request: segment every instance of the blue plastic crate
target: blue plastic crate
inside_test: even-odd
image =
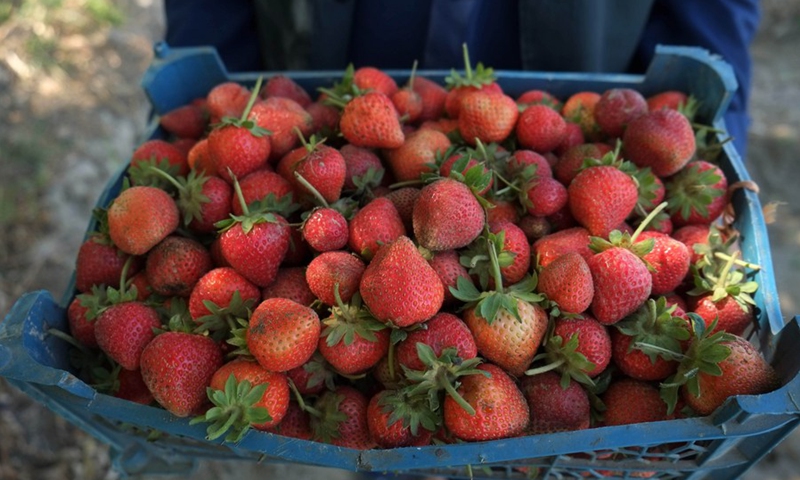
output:
[[[657,478],[706,478],[725,479],[738,477],[771,450],[800,423],[800,407],[795,400],[800,394],[800,358],[795,354],[800,342],[798,318],[784,325],[777,295],[765,223],[756,193],[738,189],[733,199],[744,258],[762,266],[755,279],[761,285],[755,297],[760,328],[753,338],[782,377],[782,388],[764,395],[733,397],[711,416],[454,445],[360,451],[251,431],[238,444],[205,441],[205,425],[189,425],[189,419],[177,419],[162,409],[135,404],[96,392],[70,371],[67,344],[46,332],[51,328],[68,330],[65,310],[75,293],[70,287],[59,303],[46,291],[29,292],[18,300],[0,327],[0,375],[38,401],[111,446],[115,468],[124,474],[157,473],[189,473],[199,459],[235,459],[323,466],[355,471],[393,472],[445,475],[454,478],[517,478],[548,477],[565,478],[638,477],[649,471]],[[614,87],[631,87],[647,95],[674,88],[691,94],[702,100],[698,120],[725,131],[722,116],[737,85],[728,64],[700,49],[685,47],[660,47],[646,75],[612,75],[497,71],[503,90],[514,96],[530,89],[544,89],[561,98],[582,90],[602,91]],[[142,83],[157,115],[205,95],[217,84],[231,79],[252,86],[259,74],[229,75],[212,48],[169,49],[164,44],[156,45],[156,57]],[[283,72],[311,92],[341,78],[342,72]],[[746,169],[732,145],[726,143],[720,164],[731,182],[749,180]],[[124,166],[102,192],[97,205],[106,206],[117,195],[124,175]],[[419,73],[439,82],[450,72],[428,71]],[[389,71],[400,82],[408,78],[408,71]],[[153,442],[146,437],[154,430],[165,433]],[[154,128],[152,138],[163,134]]]

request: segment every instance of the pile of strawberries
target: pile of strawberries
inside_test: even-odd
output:
[[[503,92],[490,68],[471,68],[468,58],[464,74],[454,70],[444,86],[415,74],[402,86],[379,68],[349,68],[339,82],[312,95],[287,76],[275,75],[251,88],[229,81],[216,86],[205,96],[160,117],[164,137],[143,142],[134,152],[120,193],[106,208],[95,209],[98,227],[81,246],[76,263],[76,297],[67,310],[77,369],[97,390],[207,424],[208,437],[238,441],[250,428],[362,450],[493,439],[710,414],[730,395],[763,393],[779,387],[778,375],[744,337],[755,324],[753,266],[739,258],[726,177],[713,160],[720,149],[708,127],[693,123],[694,99],[673,90],[648,97],[628,88],[578,92],[562,100],[543,90],[530,90],[514,98]]]

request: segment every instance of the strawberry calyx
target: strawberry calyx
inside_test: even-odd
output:
[[[340,410],[341,404],[345,397],[341,394],[331,391],[326,391],[318,398],[313,407],[309,406],[304,402],[300,403],[301,408],[310,414],[310,424],[314,440],[332,444],[332,440],[340,438],[339,425],[348,419],[347,414]]]
[[[738,250],[727,256],[724,262],[707,263],[701,266],[696,265],[692,266],[694,277],[695,288],[686,293],[696,296],[711,294],[711,301],[717,303],[730,295],[745,312],[756,305],[752,296],[758,289],[758,282],[751,280],[747,281],[747,273],[740,268],[735,268],[740,252]],[[715,255],[715,259],[719,258]]]
[[[367,90],[362,90],[356,85],[354,80],[355,70],[354,66],[351,62],[346,68],[341,79],[330,88],[320,87],[317,90],[324,95],[322,102],[327,105],[342,109],[354,98],[367,93]]]
[[[237,381],[233,373],[227,378],[223,391],[207,387],[207,396],[214,406],[209,409],[204,415],[196,416],[190,421],[190,425],[201,423],[208,423],[206,440],[214,440],[226,434],[224,441],[234,443],[240,441],[249,430],[253,424],[261,424],[273,420],[266,408],[256,405],[262,398],[268,387],[267,383],[253,385],[247,380]]]
[[[643,241],[637,241],[638,237],[658,214],[667,207],[667,202],[663,202],[652,211],[648,215],[639,225],[633,234],[616,230],[610,232],[608,240],[595,236],[591,237],[589,247],[593,252],[598,253],[614,248],[623,248],[629,250],[642,260],[647,266],[648,270],[654,271],[654,267],[648,262],[643,257],[652,251],[655,245],[654,239],[650,238]]]
[[[256,121],[248,118],[251,110],[256,101],[258,100],[262,82],[264,77],[259,76],[253,89],[251,95],[245,108],[239,118],[231,117],[223,117],[219,123],[212,125],[212,128],[218,129],[224,127],[231,126],[247,130],[255,137],[262,137],[266,135],[271,135],[272,132],[258,125]]]
[[[482,361],[479,357],[465,360],[458,356],[456,347],[445,348],[438,357],[430,346],[419,341],[416,345],[417,355],[425,367],[425,370],[413,370],[405,366],[401,365],[407,380],[411,383],[406,394],[412,397],[423,394],[427,399],[427,403],[431,412],[439,412],[442,404],[444,395],[448,395],[460,405],[469,415],[475,415],[475,409],[458,393],[457,389],[460,384],[458,379],[463,376],[479,374],[490,377],[490,373],[477,368]]]
[[[596,365],[586,358],[584,354],[578,351],[579,343],[579,334],[573,333],[567,340],[559,335],[554,335],[554,324],[551,322],[543,342],[544,352],[535,356],[531,363],[532,365],[545,361],[543,365],[526,370],[525,375],[532,376],[554,370],[561,374],[560,386],[564,389],[568,388],[571,379],[584,385],[591,386],[595,385],[594,380],[586,373],[595,369]]]
[[[221,341],[230,335],[232,331],[238,328],[239,324],[238,319],[248,319],[255,304],[254,299],[250,298],[243,301],[239,290],[235,290],[232,295],[228,305],[224,307],[219,306],[211,300],[203,300],[203,305],[210,313],[194,320],[193,333],[209,334],[216,341]]]
[[[150,186],[162,189],[171,193],[171,188],[175,185],[157,173],[153,170],[164,172],[173,177],[178,176],[180,172],[180,166],[170,163],[167,157],[159,158],[153,156],[148,159],[140,160],[129,166],[127,171],[128,177],[132,183],[138,186]]]
[[[686,101],[680,103],[677,108],[677,111],[682,114],[691,122],[693,122],[701,103],[694,95],[689,95],[686,99]]]
[[[337,282],[334,287],[334,294],[337,305],[330,309],[331,315],[323,321],[324,327],[321,336],[326,338],[327,345],[332,347],[341,342],[349,346],[355,341],[356,335],[369,342],[379,341],[374,332],[387,328],[386,324],[379,321],[363,306],[360,294],[356,292],[347,304],[342,301],[339,291],[339,286]]]
[[[692,162],[670,178],[665,187],[669,205],[668,210],[671,215],[679,215],[684,219],[689,219],[693,211],[697,212],[701,217],[706,217],[708,213],[708,206],[718,197],[724,195],[726,191],[713,187],[723,179],[714,169],[702,169],[701,163]]]
[[[234,190],[237,198],[242,208],[243,215],[237,215],[231,214],[230,218],[219,221],[214,224],[220,234],[235,226],[240,224],[245,234],[249,233],[256,224],[267,222],[274,223],[281,222],[275,214],[276,213],[284,218],[290,215],[300,206],[292,202],[290,195],[285,195],[276,201],[274,194],[270,194],[264,199],[254,202],[249,205],[245,202],[243,193],[237,178],[229,169],[229,173],[234,180]]]
[[[330,365],[324,357],[316,350],[311,359],[300,367],[310,375],[305,387],[311,389],[323,384],[327,390],[331,391],[335,390],[335,380],[337,375],[332,369]]]
[[[516,256],[515,252],[509,251],[504,249],[505,239],[505,230],[501,230],[496,233],[489,232],[485,235],[479,236],[459,258],[460,264],[468,269],[468,273],[472,276],[477,276],[479,283],[483,289],[487,289],[494,272],[491,255],[489,248],[488,243],[492,243],[497,254],[498,267],[503,268],[512,265]]]
[[[249,328],[249,320],[250,316],[248,312],[248,316],[233,316],[231,324],[229,328],[229,333],[225,339],[225,342],[234,348],[227,354],[228,358],[237,358],[241,357],[251,359],[255,359],[247,344],[247,332]],[[212,331],[212,339],[215,335]],[[220,335],[224,338],[226,336]]]
[[[388,390],[379,398],[378,403],[384,413],[388,414],[387,425],[391,426],[401,420],[403,427],[408,429],[413,436],[418,436],[421,427],[431,432],[436,432],[443,423],[441,410],[434,411],[430,407],[428,396],[414,390],[413,385],[394,390]]]
[[[451,74],[445,78],[445,83],[448,90],[450,90],[461,87],[470,87],[481,88],[482,86],[491,84],[496,81],[496,77],[494,71],[491,67],[487,68],[480,62],[477,63],[475,70],[472,69],[467,44],[463,42],[462,47],[465,71],[464,69],[464,76],[454,69],[451,69]]]
[[[684,385],[692,395],[697,396],[701,395],[698,374],[703,373],[707,375],[718,376],[723,375],[719,364],[730,356],[732,350],[724,344],[733,340],[735,336],[722,330],[716,331],[717,320],[715,319],[707,328],[703,319],[691,311],[688,315],[694,335],[688,348],[682,357],[676,373],[665,380],[660,386],[661,397],[668,404],[668,415],[673,413],[678,399],[679,389]]]
[[[159,315],[163,318],[167,319],[164,325],[160,328],[154,329],[156,335],[170,331],[173,332],[194,333],[197,326],[189,313],[188,306],[185,299],[181,297],[173,297],[159,308]]]
[[[655,200],[657,197],[657,192],[661,187],[649,166],[644,168],[635,168],[633,172],[633,176],[637,183],[638,197],[634,212],[641,217],[646,217],[648,213],[656,207]]]
[[[651,362],[655,364],[658,357],[668,360],[679,360],[683,355],[681,341],[689,340],[690,336],[685,319],[672,315],[677,310],[677,305],[668,305],[664,296],[657,299],[649,299],[637,310],[614,325],[619,332],[632,338],[628,351],[639,350],[648,356]]]
[[[210,202],[210,199],[202,193],[203,186],[209,178],[205,173],[192,170],[185,176],[175,176],[168,171],[164,170],[161,167],[149,166],[151,173],[161,177],[174,186],[177,192],[178,196],[176,203],[180,211],[185,226],[188,226],[193,220],[202,221],[202,204]]]

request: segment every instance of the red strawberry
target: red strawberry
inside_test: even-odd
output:
[[[691,252],[685,244],[665,234],[654,232],[644,231],[639,234],[637,241],[653,239],[654,243],[653,250],[641,257],[652,266],[652,288],[651,295],[662,295],[674,291],[683,281],[689,271],[691,256]]]
[[[286,298],[294,301],[302,305],[309,306],[317,299],[316,295],[311,291],[306,280],[306,273],[304,267],[288,267],[279,269],[278,273],[274,282],[261,290],[261,299],[276,298]]]
[[[109,207],[107,217],[110,238],[121,251],[133,255],[142,255],[178,228],[179,220],[179,212],[176,203],[165,191],[158,188],[145,186],[135,186],[124,190],[115,198]]]
[[[380,197],[371,201],[355,214],[349,225],[349,238],[348,243],[351,250],[368,260],[372,259],[382,244],[388,244],[407,233],[400,215],[391,200],[384,197]]]
[[[697,252],[695,246],[705,246],[709,245],[709,240],[711,233],[711,227],[707,224],[698,224],[696,225],[686,225],[675,230],[672,235],[673,238],[685,244],[689,249],[691,253],[691,264],[695,264],[702,259],[703,254]]]
[[[93,286],[106,286],[118,288],[123,267],[130,256],[113,245],[107,235],[102,234],[98,232],[90,235],[79,247],[75,267],[75,287],[80,293],[89,292]],[[135,258],[129,265],[127,273],[129,277],[135,275],[141,268],[143,263],[141,258]]]
[[[222,354],[217,344],[210,337],[182,332],[166,332],[154,337],[141,354],[141,370],[143,379],[157,402],[176,417],[187,417],[198,413],[208,400],[206,390],[214,373],[223,363]]]
[[[607,135],[611,137],[622,137],[624,131],[628,124],[636,118],[646,113],[648,109],[646,101],[642,94],[635,90],[628,88],[612,88],[604,91],[594,108],[594,117],[601,130]]]
[[[547,91],[536,89],[528,90],[519,95],[516,99],[516,103],[521,105],[528,106],[535,104],[544,104],[558,111],[561,109],[561,103],[554,95]]]
[[[294,101],[302,107],[307,108],[312,102],[311,98],[307,91],[294,80],[284,75],[278,74],[269,78],[260,93],[262,98],[277,97],[289,98]]]
[[[438,83],[426,78],[417,76],[414,79],[412,87],[414,91],[420,95],[423,107],[422,111],[419,117],[419,122],[439,119],[443,114],[448,91]]]
[[[516,133],[519,144],[522,148],[533,150],[539,153],[550,152],[561,144],[567,133],[566,122],[558,112],[545,105],[539,104],[527,108],[520,114],[516,127]]]
[[[347,220],[343,215],[333,208],[319,208],[312,211],[301,227],[303,237],[313,249],[319,252],[324,252],[338,250],[346,246],[349,238],[349,229]]]
[[[248,349],[263,367],[271,371],[284,372],[302,365],[308,361],[316,349],[321,329],[320,319],[314,310],[288,299],[280,298],[271,298],[261,302],[252,313],[249,323],[246,339]]]
[[[518,210],[518,206],[516,202],[510,200],[498,199],[486,199],[491,206],[486,210],[487,218],[487,223],[491,224],[503,222],[518,224],[520,218],[520,214]]]
[[[568,252],[556,258],[541,270],[539,276],[538,291],[546,295],[548,299],[556,303],[560,312],[575,314],[579,314],[588,309],[591,304],[594,294],[594,285],[589,267],[585,259],[578,252]]]
[[[477,347],[474,337],[465,323],[455,315],[444,312],[440,312],[425,323],[426,328],[410,331],[407,337],[398,343],[396,349],[396,357],[400,365],[412,370],[425,370],[425,365],[418,355],[417,343],[422,343],[429,346],[437,357],[441,356],[446,348],[455,348],[455,353],[461,360],[468,360],[477,357]]]
[[[446,250],[435,252],[429,262],[439,277],[444,286],[444,305],[452,305],[456,299],[451,293],[450,288],[456,288],[458,279],[462,278],[466,281],[472,282],[467,269],[460,263],[459,254],[454,250]]]
[[[534,243],[538,240],[551,233],[552,228],[546,217],[538,217],[526,214],[521,217],[518,221],[518,224],[525,234],[529,242]]]
[[[380,448],[393,448],[413,446],[424,446],[430,443],[433,432],[424,426],[432,427],[436,426],[436,415],[431,411],[426,398],[419,396],[415,398],[404,395],[404,391],[383,390],[372,396],[367,407],[367,417],[370,434]],[[422,417],[427,417],[424,421]]]
[[[171,234],[148,252],[145,270],[148,283],[155,293],[166,296],[177,296],[188,297],[200,278],[213,268],[210,254],[206,248],[196,240]]]
[[[520,382],[520,388],[525,396],[530,409],[530,423],[527,432],[534,435],[565,431],[583,430],[590,427],[591,413],[589,398],[585,389],[576,381],[569,379],[566,386],[562,385],[560,376],[554,372],[546,372],[530,377],[524,377]]]
[[[414,207],[413,216],[414,233],[417,240],[424,247],[434,251],[447,250],[463,247],[467,245],[480,235],[485,223],[485,214],[483,208],[467,185],[451,178],[444,178],[424,186]]]
[[[103,300],[95,296],[95,294],[80,294],[73,298],[67,309],[67,317],[70,334],[81,344],[90,348],[98,348],[95,332],[95,321],[97,313]],[[98,287],[94,287],[98,294],[104,295],[104,292]],[[94,308],[90,302],[95,302],[96,306]]]
[[[379,157],[371,150],[354,146],[355,145],[347,144],[340,148],[340,152],[344,159],[346,168],[346,173],[343,189],[349,191],[362,191],[366,187],[373,188],[379,185],[382,179],[385,169]]]
[[[252,283],[239,273],[230,267],[218,267],[209,271],[198,280],[188,300],[189,315],[195,320],[200,322],[202,318],[215,313],[209,308],[210,304],[219,312],[245,316],[247,305],[252,306],[260,300],[260,292],[257,286]],[[239,299],[233,300],[235,294]],[[242,306],[242,310],[236,310]],[[234,305],[237,301],[239,305]]]
[[[366,66],[355,69],[352,81],[357,88],[363,91],[370,90],[381,93],[390,97],[398,90],[398,86],[395,80],[385,72],[375,67]]]
[[[682,114],[676,110],[668,109],[660,109],[642,115],[630,121],[622,137],[624,146],[625,158],[631,161],[639,167],[650,167],[655,175],[659,177],[667,177],[676,173],[684,167],[694,155],[696,149],[694,131],[688,119]]]
[[[678,227],[691,224],[710,224],[721,215],[728,201],[727,189],[728,183],[724,173],[718,166],[703,160],[698,160],[690,163],[666,182],[666,199],[669,203],[668,208],[673,224]]]
[[[400,236],[398,239],[381,247],[366,269],[361,279],[360,290],[364,302],[375,317],[385,323],[391,323],[399,327],[405,327],[426,321],[438,312],[444,300],[444,288],[437,274],[415,247],[412,241],[407,236]]]
[[[414,187],[403,187],[391,191],[385,195],[394,205],[400,217],[407,232],[413,231],[413,210],[421,192],[421,189]]]
[[[612,150],[610,146],[600,143],[589,143],[571,147],[559,155],[558,159],[553,169],[553,174],[559,181],[568,186],[579,172],[584,163],[587,158],[600,160],[604,155]]]
[[[612,349],[610,336],[605,326],[601,324],[591,316],[585,314],[581,317],[562,317],[555,320],[551,336],[544,346],[548,363],[542,370],[550,369],[550,365],[558,365],[558,370],[565,378],[570,377],[581,383],[591,385],[593,379],[605,371],[611,361]],[[529,375],[535,375],[542,371],[537,368],[525,373]]]
[[[668,416],[666,403],[661,399],[658,389],[649,383],[629,378],[622,378],[612,381],[608,389],[600,396],[606,408],[602,424],[608,426],[625,425],[666,420]]]
[[[466,143],[474,146],[479,141],[485,144],[503,142],[513,131],[519,116],[519,111],[516,104],[512,98],[501,93],[489,93],[482,90],[470,92],[461,97],[460,108],[458,119],[459,130]]]
[[[506,166],[509,175],[516,176],[522,173],[528,167],[534,166],[535,170],[535,175],[539,177],[552,177],[553,173],[549,163],[545,157],[531,150],[518,149],[508,159]]]
[[[208,139],[205,137],[194,144],[191,149],[187,152],[187,163],[190,169],[203,174],[211,176],[218,176],[216,167],[213,162],[213,158],[210,154],[208,148]]]
[[[487,240],[494,243],[496,252],[498,256],[501,276],[504,283],[510,285],[520,282],[529,273],[531,256],[530,247],[523,231],[516,224],[506,221],[490,223],[489,228],[490,235],[479,237],[468,250],[461,255],[461,260],[470,267],[469,273],[478,276],[481,286],[494,286],[493,281],[489,279],[494,274]]]
[[[412,73],[412,77],[409,84],[395,91],[390,97],[401,118],[403,118],[407,124],[414,124],[419,120],[424,108],[422,96],[412,88],[414,78]]]
[[[295,438],[303,440],[311,440],[312,435],[310,425],[310,416],[307,411],[303,410],[296,402],[290,402],[287,411],[281,423],[267,430],[268,432],[286,437]]]
[[[294,196],[292,184],[281,175],[265,168],[261,168],[238,180],[246,206],[252,204],[253,202],[266,200],[268,196],[272,195],[277,202],[281,200],[286,201],[287,194],[289,202],[294,200]],[[234,215],[242,215],[243,211],[242,205],[237,196],[232,196],[230,201],[231,210]]]
[[[737,335],[743,335],[747,328],[756,322],[756,317],[753,306],[743,301],[737,301],[737,297],[727,294],[722,298],[716,301],[714,293],[707,293],[694,298],[690,296],[690,310],[699,316],[704,320],[707,328],[716,320],[716,328]]]
[[[677,110],[681,107],[687,105],[689,98],[685,93],[674,90],[670,90],[666,91],[660,92],[645,98],[650,112],[666,108]]]
[[[568,121],[576,123],[580,126],[585,138],[590,141],[598,141],[602,135],[600,128],[597,123],[594,114],[594,109],[601,96],[598,92],[581,91],[570,96],[564,103],[561,109],[562,116]]]
[[[454,70],[445,80],[448,90],[445,100],[445,111],[450,119],[457,119],[460,113],[461,101],[464,95],[476,91],[481,90],[492,93],[502,93],[502,88],[495,82],[496,78],[492,68],[485,68],[483,64],[479,62],[474,70],[470,61],[466,43],[463,46],[464,68],[464,76]]]
[[[140,370],[127,370],[123,369],[118,372],[117,378],[118,384],[118,389],[113,394],[115,397],[144,405],[149,405],[154,401],[154,397],[145,384]]]
[[[543,217],[551,215],[557,212],[568,205],[568,190],[562,183],[552,177],[546,176],[540,177],[536,176],[523,184],[520,196],[522,204],[530,215]]]
[[[213,87],[206,97],[207,101],[207,105],[211,118],[211,123],[218,123],[222,118],[229,117],[237,118],[241,116],[247,106],[251,93],[244,86],[232,81],[227,81]]]
[[[355,97],[345,105],[340,118],[339,126],[342,134],[348,142],[358,147],[377,148],[397,148],[401,146],[405,139],[397,112],[389,97],[381,93],[375,92],[371,92]]]
[[[566,126],[566,133],[561,143],[554,149],[553,153],[559,156],[572,147],[584,144],[586,140],[579,124],[567,121]]]
[[[389,337],[390,331],[384,324],[374,319],[362,306],[360,295],[355,295],[349,304],[343,303],[341,298],[335,301],[329,317],[323,320],[324,326],[319,339],[318,351],[336,372],[346,375],[357,375],[365,372],[372,368],[388,353],[390,341]]]
[[[335,389],[335,380],[338,376],[320,353],[317,350],[307,362],[300,366],[286,372],[287,377],[293,382],[298,392],[302,395],[319,395],[326,389],[331,390]]]
[[[532,254],[538,261],[538,266],[545,267],[550,263],[560,256],[568,252],[577,252],[586,260],[593,256],[593,251],[589,248],[590,240],[590,234],[584,227],[573,227],[568,229],[559,231],[546,235],[533,243],[531,248]]]
[[[202,137],[208,124],[208,116],[207,111],[197,105],[189,104],[175,108],[165,113],[160,117],[159,122],[160,126],[169,133],[181,138],[198,139]]]
[[[256,102],[249,114],[248,119],[254,122],[263,129],[270,131],[270,147],[269,160],[274,163],[294,148],[298,146],[300,141],[296,132],[300,131],[303,137],[308,137],[313,127],[313,118],[302,106],[290,98],[280,97],[270,97],[263,100]]]
[[[169,172],[176,175],[186,175],[189,170],[187,155],[175,146],[165,140],[155,139],[151,139],[146,141],[137,147],[131,157],[129,169],[134,185],[147,185],[158,186],[158,184],[153,184],[151,176],[141,170],[148,166],[155,166],[160,167]]]
[[[312,119],[311,133],[326,136],[330,135],[337,131],[340,114],[338,109],[334,106],[326,104],[322,101],[316,101],[305,108]]]
[[[349,302],[351,298],[359,290],[359,284],[366,267],[363,261],[358,257],[346,251],[329,251],[321,254],[314,258],[308,265],[306,272],[306,280],[311,291],[326,305],[337,306],[336,291],[342,301]]]
[[[445,426],[457,438],[468,441],[482,441],[519,436],[528,425],[530,418],[528,406],[524,396],[514,382],[514,380],[499,367],[491,364],[483,364],[476,367],[489,375],[476,374],[463,377],[458,392],[476,413],[472,416],[450,396],[445,397],[443,409]]]
[[[620,226],[633,210],[638,200],[638,190],[635,182],[630,176],[614,166],[601,165],[587,168],[579,173],[568,186],[569,204],[570,210],[575,219],[593,235],[600,237],[607,238],[610,232]]]
[[[451,145],[451,141],[444,133],[429,129],[421,129],[405,137],[405,142],[384,153],[387,163],[397,181],[406,181],[419,180],[422,173],[432,172],[431,164],[435,163],[436,156],[445,152]]]
[[[368,426],[367,413],[368,398],[355,388],[347,386],[338,386],[335,391],[326,391],[316,401],[313,406],[322,416],[311,416],[311,427],[314,440],[338,446],[360,450],[367,450],[375,447],[376,443],[371,437]]]

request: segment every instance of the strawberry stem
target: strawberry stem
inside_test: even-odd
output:
[[[645,229],[654,218],[663,210],[668,206],[668,202],[663,202],[654,209],[645,218],[636,229],[631,237],[631,243],[635,243],[635,242],[638,237]]]
[[[458,393],[456,389],[451,383],[445,379],[440,384],[444,387],[446,391],[456,403],[464,409],[469,415],[473,416],[477,413],[472,406]],[[442,372],[441,377],[444,377],[444,372]]]
[[[412,67],[408,83],[409,88],[413,90],[413,86],[415,78],[418,65],[418,60],[415,59],[412,65]]]
[[[494,242],[489,241],[488,244],[491,263],[492,269],[492,274],[495,281],[495,289],[498,293],[503,291],[502,275],[496,248]]]
[[[186,188],[178,182],[173,176],[157,167],[151,165],[146,167],[148,171],[155,173],[164,178],[177,188],[179,192],[183,192]]]
[[[233,180],[234,188],[236,196],[242,208],[243,214],[245,217],[250,215],[249,209],[245,200],[238,180],[229,167],[228,172],[230,176]]]
[[[466,42],[462,44],[463,57],[465,64],[465,76],[468,80],[472,78],[472,72],[468,50]]]
[[[529,376],[533,376],[553,370],[555,370],[566,362],[566,361],[563,357],[555,362],[539,367],[531,369],[525,371],[525,374]]]
[[[259,76],[246,106],[240,118],[240,122],[245,122],[254,104],[260,93],[261,85],[263,81],[263,77]]]
[[[330,208],[328,203],[325,199],[315,187],[309,182],[298,172],[294,171],[293,173],[297,181],[307,189],[322,206],[326,208]]]
[[[729,258],[723,267],[715,283],[714,288],[715,291],[719,289],[724,289],[728,279],[728,276],[739,254],[739,251],[735,251]]]
[[[761,268],[759,265],[736,258],[722,252],[715,252],[714,255],[715,257],[729,262],[732,257],[734,260],[734,264],[747,268],[754,270],[760,270]]]
[[[293,393],[300,409],[307,412],[317,418],[322,418],[322,412],[319,410],[306,404],[301,394],[294,383],[291,379],[287,379],[290,389]]]
[[[83,354],[87,355],[91,355],[92,353],[89,349],[72,336],[63,331],[59,330],[55,328],[48,328],[46,333],[62,340],[66,342],[72,346],[77,349]]]

